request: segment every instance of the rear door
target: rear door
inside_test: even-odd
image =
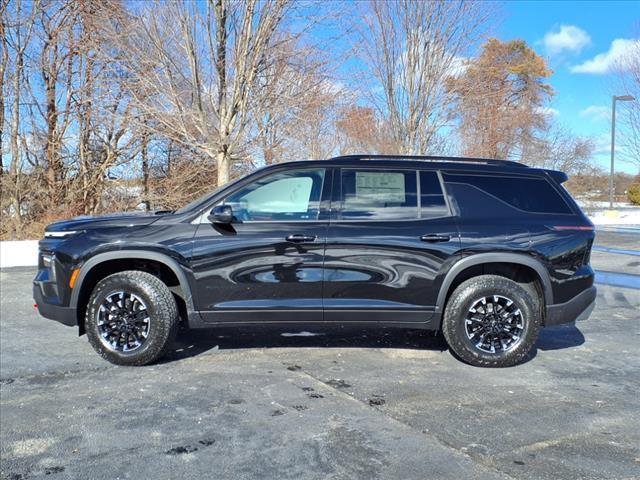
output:
[[[334,175],[332,215],[327,235],[324,272],[324,299],[325,321],[347,322],[378,321],[403,323],[428,321],[435,307],[439,287],[448,265],[453,263],[455,255],[459,248],[459,234],[442,189],[438,171],[394,168],[369,168],[355,167],[337,169]]]
[[[544,203],[545,190],[551,187],[544,179],[527,177],[519,175],[507,175],[501,172],[496,174],[477,172],[443,171],[442,175],[448,192],[455,200],[457,210],[460,216],[459,226],[462,246],[466,253],[529,251],[531,239],[529,228],[533,218],[525,211],[533,206],[528,204],[530,199],[535,203]],[[545,214],[538,217],[544,221]]]

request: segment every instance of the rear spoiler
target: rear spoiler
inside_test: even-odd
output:
[[[564,172],[553,170],[546,170],[546,173],[554,180],[559,184],[561,184],[567,181],[568,180],[568,176]]]

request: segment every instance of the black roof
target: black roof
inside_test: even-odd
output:
[[[358,165],[369,165],[373,167],[390,166],[401,168],[415,168],[421,163],[433,164],[434,168],[444,168],[461,171],[471,170],[492,172],[497,174],[502,172],[514,174],[541,175],[550,174],[560,182],[566,181],[567,177],[564,173],[542,168],[531,167],[525,164],[514,161],[483,158],[465,157],[433,156],[401,155],[354,154],[333,157],[323,160],[303,160],[282,162],[263,167],[255,172],[284,168],[295,166],[314,167],[322,164],[326,165],[350,167]]]
[[[409,160],[444,163],[469,163],[499,166],[520,167],[529,168],[521,163],[513,161],[483,158],[465,157],[431,156],[405,155],[384,155],[354,154],[349,155],[334,157],[328,160],[335,161],[339,161],[343,160],[347,161],[360,160]]]
[[[268,169],[277,168],[294,164],[301,165],[314,165],[323,163],[327,163],[335,165],[351,165],[360,163],[383,164],[404,164],[405,167],[412,163],[431,163],[446,164],[453,167],[463,168],[471,166],[476,167],[483,167],[504,168],[518,170],[522,168],[529,170],[535,170],[522,163],[513,161],[481,158],[461,157],[434,156],[398,155],[354,154],[334,157],[324,160],[305,160],[291,161],[274,164],[267,167]]]

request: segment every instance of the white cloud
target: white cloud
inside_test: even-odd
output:
[[[537,112],[547,116],[554,117],[560,116],[560,112],[556,109],[551,107],[538,107],[536,110]]]
[[[608,51],[597,55],[593,58],[579,65],[574,66],[570,69],[572,73],[605,74],[617,68],[623,67],[626,62],[626,58],[631,54],[634,49],[640,51],[640,40],[626,39],[616,39],[612,42]]]
[[[465,72],[468,67],[469,58],[464,57],[460,56],[454,56],[447,68],[447,75],[456,78],[460,77]]]
[[[591,105],[584,109],[579,112],[580,116],[590,118],[593,120],[609,120],[611,113],[610,107],[603,106],[597,105]]]
[[[554,55],[566,51],[577,53],[579,53],[583,48],[591,43],[591,38],[585,31],[578,27],[571,25],[561,25],[559,30],[547,32],[544,37],[543,42],[549,54]]]
[[[610,133],[602,133],[595,138],[595,145],[594,154],[598,155],[599,154],[605,154],[610,153],[611,149],[611,140]]]
[[[338,94],[343,92],[347,92],[346,86],[343,82],[334,80],[327,80],[322,83],[327,92],[331,94]]]

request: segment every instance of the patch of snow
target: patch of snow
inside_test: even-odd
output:
[[[4,268],[20,266],[37,266],[38,256],[38,240],[25,240],[21,241],[0,241],[0,268]]]
[[[609,200],[598,200],[580,199],[576,199],[576,203],[583,209],[609,209]],[[613,209],[615,210],[640,208],[640,207],[634,205],[629,202],[613,202]]]
[[[597,210],[588,214],[590,219],[594,225],[626,225],[624,226],[633,225],[640,225],[640,207],[632,207],[634,208],[621,209],[610,212],[606,210]]]
[[[580,198],[575,200],[595,226],[617,226],[640,225],[640,206],[634,205],[629,202],[613,202],[613,208],[609,209],[609,202],[605,200],[592,200]]]

